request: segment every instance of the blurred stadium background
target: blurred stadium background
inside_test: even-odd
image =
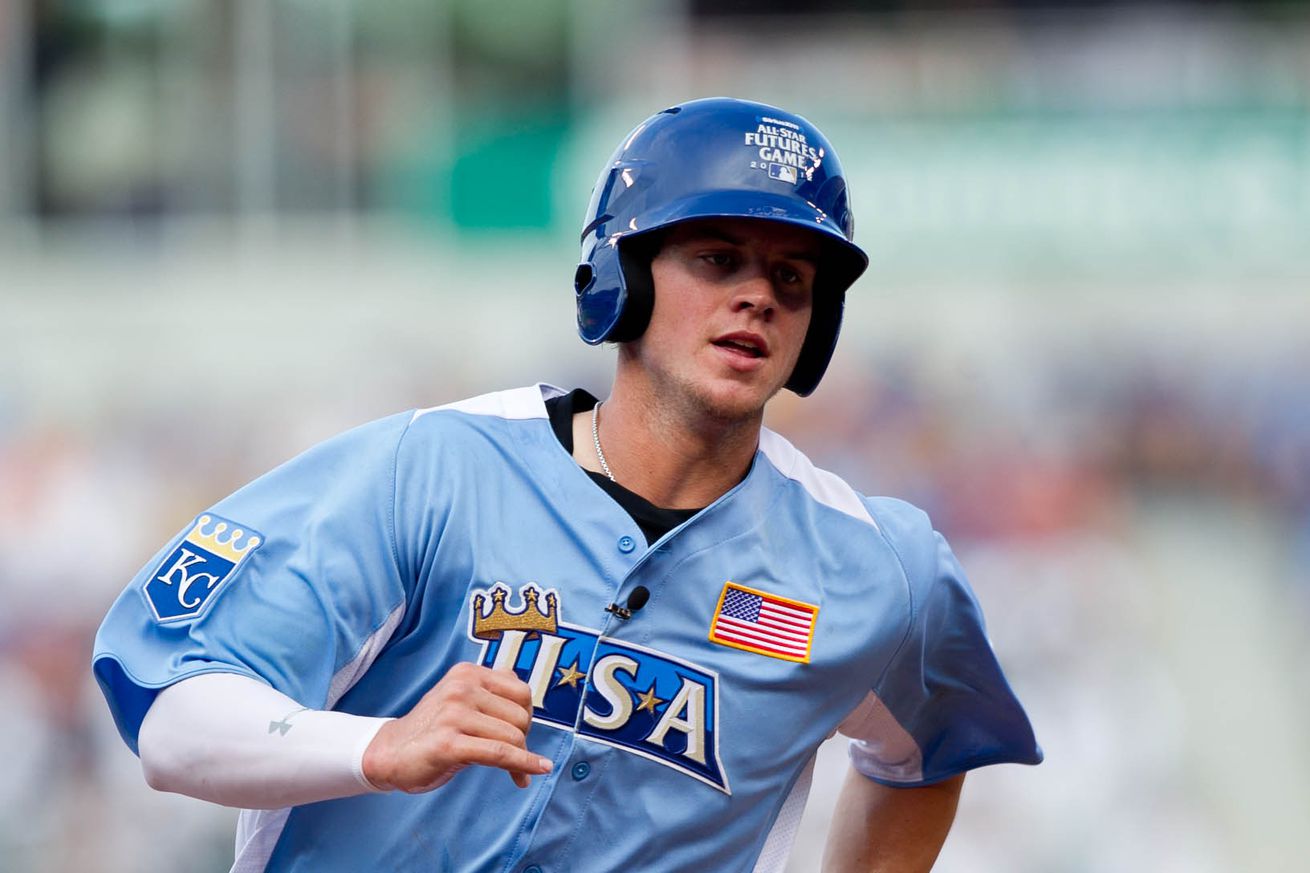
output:
[[[1041,768],[996,767],[974,773],[938,869],[952,873],[1206,873],[1310,870],[1310,44],[1308,4],[622,0],[237,0],[0,0],[0,749],[0,869],[7,871],[221,871],[230,863],[232,812],[148,790],[113,729],[88,669],[92,632],[112,598],[155,547],[211,501],[319,439],[381,414],[540,379],[604,392],[612,355],[576,341],[569,295],[578,226],[594,176],[618,137],[655,108],[692,97],[725,93],[783,104],[816,120],[837,144],[853,178],[858,234],[874,265],[849,297],[847,327],[831,373],[811,400],[780,399],[771,421],[818,460],[874,493],[898,494],[924,505],[956,546],[987,609],[992,637],[1048,753]],[[829,743],[792,870],[815,871],[843,750]]]

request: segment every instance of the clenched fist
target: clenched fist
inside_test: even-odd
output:
[[[531,693],[528,685],[512,673],[467,663],[455,665],[406,715],[382,726],[362,757],[364,776],[379,788],[418,793],[438,788],[469,764],[498,767],[507,771],[519,787],[528,787],[531,776],[550,772],[553,762],[526,749],[526,736],[531,724]]]

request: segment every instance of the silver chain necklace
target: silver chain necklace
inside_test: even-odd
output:
[[[592,433],[594,446],[598,461],[603,472],[612,483],[615,479],[608,465],[602,449],[599,437],[598,424],[598,415],[601,404],[599,400],[593,408],[592,419]]]

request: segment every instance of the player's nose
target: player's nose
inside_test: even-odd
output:
[[[734,286],[731,304],[733,311],[755,310],[756,314],[767,320],[772,317],[778,303],[776,289],[766,267],[761,264],[753,264],[741,270]]]

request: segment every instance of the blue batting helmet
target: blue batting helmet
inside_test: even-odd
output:
[[[586,343],[631,341],[644,333],[654,303],[649,265],[662,229],[690,219],[726,217],[774,221],[813,229],[826,244],[816,274],[810,326],[795,368],[785,386],[803,397],[814,391],[828,365],[840,330],[845,292],[867,267],[868,257],[853,242],[853,220],[844,172],[827,138],[805,118],[768,105],[730,98],[709,98],[674,106],[647,119],[624,139],[601,174],[593,190],[582,235],[581,261],[575,276],[578,329]]]

